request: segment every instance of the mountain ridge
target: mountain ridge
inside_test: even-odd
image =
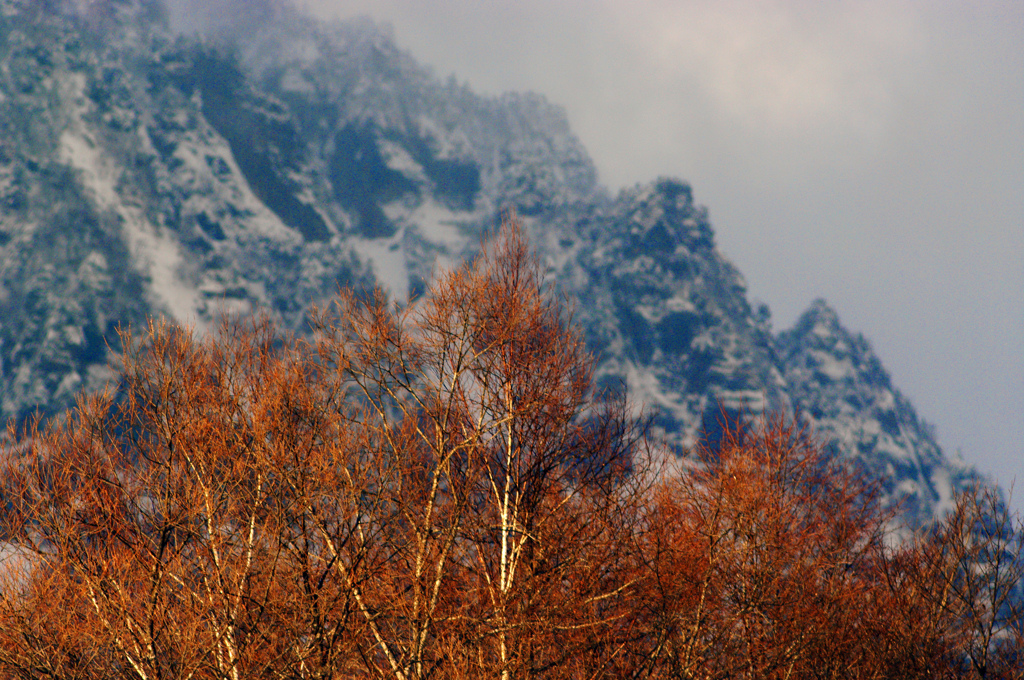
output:
[[[633,400],[650,405],[655,431],[680,452],[714,433],[721,414],[797,413],[832,449],[882,478],[885,497],[918,524],[946,509],[954,489],[966,489],[980,477],[962,461],[944,456],[931,431],[897,389],[867,341],[845,329],[827,303],[814,302],[792,329],[773,334],[768,307],[751,305],[742,275],[718,249],[708,215],[684,181],[665,177],[609,195],[562,110],[533,93],[481,97],[452,79],[443,82],[396,45],[387,31],[366,20],[324,25],[286,10],[274,22],[262,22],[246,43],[171,34],[153,2],[94,2],[91,16],[55,11],[43,21],[25,5],[5,0],[0,25],[0,111],[9,128],[0,151],[0,286],[1,415],[23,417],[35,408],[60,409],[81,389],[95,389],[110,377],[106,347],[118,323],[142,324],[148,315],[164,314],[202,330],[222,313],[267,309],[284,327],[302,330],[306,308],[333,295],[338,285],[384,286],[398,303],[422,291],[434,271],[471,255],[505,209],[516,209],[557,285],[578,301],[576,317],[599,361],[595,373],[600,386],[624,385]],[[125,27],[118,40],[102,40],[114,27]]]

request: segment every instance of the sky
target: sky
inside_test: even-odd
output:
[[[937,427],[938,440],[949,455],[957,453],[1007,487],[1018,479],[1015,507],[1024,499],[1024,0],[955,2],[948,0],[874,2],[629,0],[294,0],[324,19],[365,15],[392,25],[396,42],[443,79],[451,74],[483,95],[531,90],[562,106],[610,191],[670,175],[690,182],[696,200],[708,207],[720,248],[745,274],[751,299],[771,306],[775,330],[789,328],[814,298],[823,297],[837,309],[846,327],[865,335],[919,415]]]

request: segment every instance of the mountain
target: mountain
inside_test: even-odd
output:
[[[598,360],[597,377],[602,386],[625,390],[653,414],[655,428],[678,452],[720,431],[721,418],[781,411],[798,414],[837,455],[848,457],[882,477],[887,500],[902,503],[907,517],[921,523],[947,507],[953,491],[973,485],[978,474],[940,451],[932,432],[897,389],[865,339],[845,329],[827,303],[816,301],[792,329],[775,334],[767,306],[751,307],[742,274],[718,250],[708,216],[686,183],[666,177],[610,196],[561,109],[532,93],[482,97],[450,78],[444,82],[396,46],[389,32],[367,20],[322,24],[275,4],[261,5],[267,16],[244,27],[244,40],[226,30],[204,38],[175,35],[167,27],[167,13],[155,0],[108,0],[88,3],[0,0],[0,416],[23,418],[36,409],[54,412],[111,378],[106,359],[117,347],[117,325],[142,325],[149,315],[164,315],[202,330],[221,313],[266,309],[284,326],[302,331],[307,306],[328,299],[340,285],[382,285],[398,303],[422,291],[434,271],[471,255],[505,208],[516,209],[558,285],[577,301],[576,315]]]
[[[835,311],[822,300],[817,300],[801,315],[793,329],[780,333],[776,343],[790,394],[800,411],[806,415],[818,433],[827,437],[828,446],[833,452],[856,457],[874,478],[880,480],[884,495],[901,498],[906,513],[924,518],[938,509],[951,507],[951,491],[969,489],[980,480],[962,461],[948,459],[935,441],[934,428],[919,418],[910,401],[893,386],[889,375],[863,335],[852,333],[842,326]]]

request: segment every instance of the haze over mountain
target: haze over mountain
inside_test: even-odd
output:
[[[887,499],[902,502],[908,517],[922,522],[946,507],[953,491],[973,484],[977,474],[957,457],[945,454],[863,337],[845,328],[826,301],[814,301],[791,330],[775,333],[768,306],[750,301],[742,274],[720,251],[707,213],[684,180],[665,177],[613,194],[598,182],[597,169],[560,109],[535,93],[482,96],[453,79],[441,80],[396,45],[389,31],[367,20],[323,24],[268,3],[269,19],[248,22],[245,41],[232,42],[216,29],[205,39],[171,33],[158,3],[127,0],[53,5],[0,0],[0,119],[5,126],[0,153],[0,385],[3,415],[24,417],[36,407],[54,411],[110,377],[106,351],[118,323],[142,324],[148,314],[164,314],[202,329],[223,312],[268,309],[283,325],[302,331],[307,305],[327,299],[339,284],[366,287],[378,282],[400,303],[421,292],[435,269],[471,255],[505,208],[518,211],[556,282],[579,302],[577,316],[598,359],[598,380],[604,387],[624,387],[655,414],[655,430],[680,452],[702,437],[715,437],[722,408],[735,415],[780,410],[799,413],[837,453],[860,462],[882,479]]]

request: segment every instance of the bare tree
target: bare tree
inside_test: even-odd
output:
[[[650,631],[648,658],[640,673],[657,677],[720,678],[873,677],[865,672],[874,642],[864,632],[878,609],[873,606],[874,566],[882,548],[883,517],[868,486],[856,474],[824,456],[818,446],[803,433],[775,418],[756,430],[729,425],[720,446],[699,448],[699,460],[683,474],[667,478],[654,498],[652,530],[645,544],[645,559],[652,573],[642,615]]]
[[[1024,673],[1024,524],[994,488],[978,486],[968,492],[957,494],[952,512],[934,527],[895,550],[889,565],[889,577],[900,579],[893,590],[898,596],[896,611],[902,611],[902,624],[914,632],[914,638],[930,641],[928,649],[939,649],[942,660],[952,676],[963,678],[1022,678]],[[925,663],[936,661],[925,654]]]
[[[1,524],[9,556],[0,575],[0,668],[20,676],[161,678],[334,677],[348,673],[402,678],[552,675],[605,663],[610,633],[621,630],[618,596],[634,585],[622,559],[636,502],[643,443],[621,403],[596,399],[591,390],[591,360],[559,301],[547,289],[518,225],[509,217],[500,236],[475,262],[443,276],[423,300],[401,311],[388,305],[380,293],[366,300],[344,291],[332,312],[314,313],[312,341],[283,337],[265,320],[225,322],[217,334],[201,340],[185,329],[153,323],[141,343],[125,332],[121,389],[84,400],[67,419],[23,432],[6,460]]]
[[[473,264],[446,276],[416,305],[399,313],[378,296],[368,301],[344,293],[332,314],[319,314],[314,322],[324,360],[346,366],[366,408],[361,424],[377,434],[383,456],[396,462],[395,516],[384,529],[393,551],[389,583],[382,589],[396,606],[391,615],[371,622],[380,657],[379,668],[401,677],[423,677],[450,663],[470,677],[497,671],[503,677],[551,674],[608,645],[594,641],[623,615],[611,603],[631,583],[623,574],[621,554],[640,493],[636,468],[644,464],[644,443],[620,402],[595,399],[591,383],[591,358],[561,305],[543,282],[540,267],[513,218],[506,218],[501,235]]]
[[[20,558],[7,566],[0,602],[0,663],[30,676],[42,668],[55,677],[77,677],[82,673],[142,678],[170,677],[317,676],[319,667],[336,668],[342,656],[355,654],[354,639],[365,622],[354,616],[360,581],[379,557],[364,552],[357,535],[365,529],[366,499],[382,472],[359,450],[364,440],[350,426],[337,382],[311,362],[300,341],[279,339],[267,322],[225,324],[219,335],[200,342],[184,329],[152,324],[143,349],[125,332],[124,385],[116,400],[110,393],[84,400],[66,421],[25,433],[28,455],[9,457],[4,476],[3,531],[11,553]]]
[[[691,461],[670,474],[653,469],[644,433],[623,401],[593,393],[591,358],[512,216],[504,219],[501,232],[474,261],[441,276],[423,298],[399,308],[378,291],[365,297],[343,290],[332,308],[311,312],[308,340],[281,334],[264,318],[226,321],[209,337],[154,321],[141,336],[123,333],[122,380],[115,390],[85,398],[64,418],[10,433],[3,446],[0,518],[0,677],[179,679],[304,678],[850,678],[1021,677],[1021,524],[994,492],[982,489],[958,499],[956,511],[934,530],[905,545],[887,548],[872,486],[781,419],[767,419],[760,428],[727,427],[720,445],[699,447]]]

